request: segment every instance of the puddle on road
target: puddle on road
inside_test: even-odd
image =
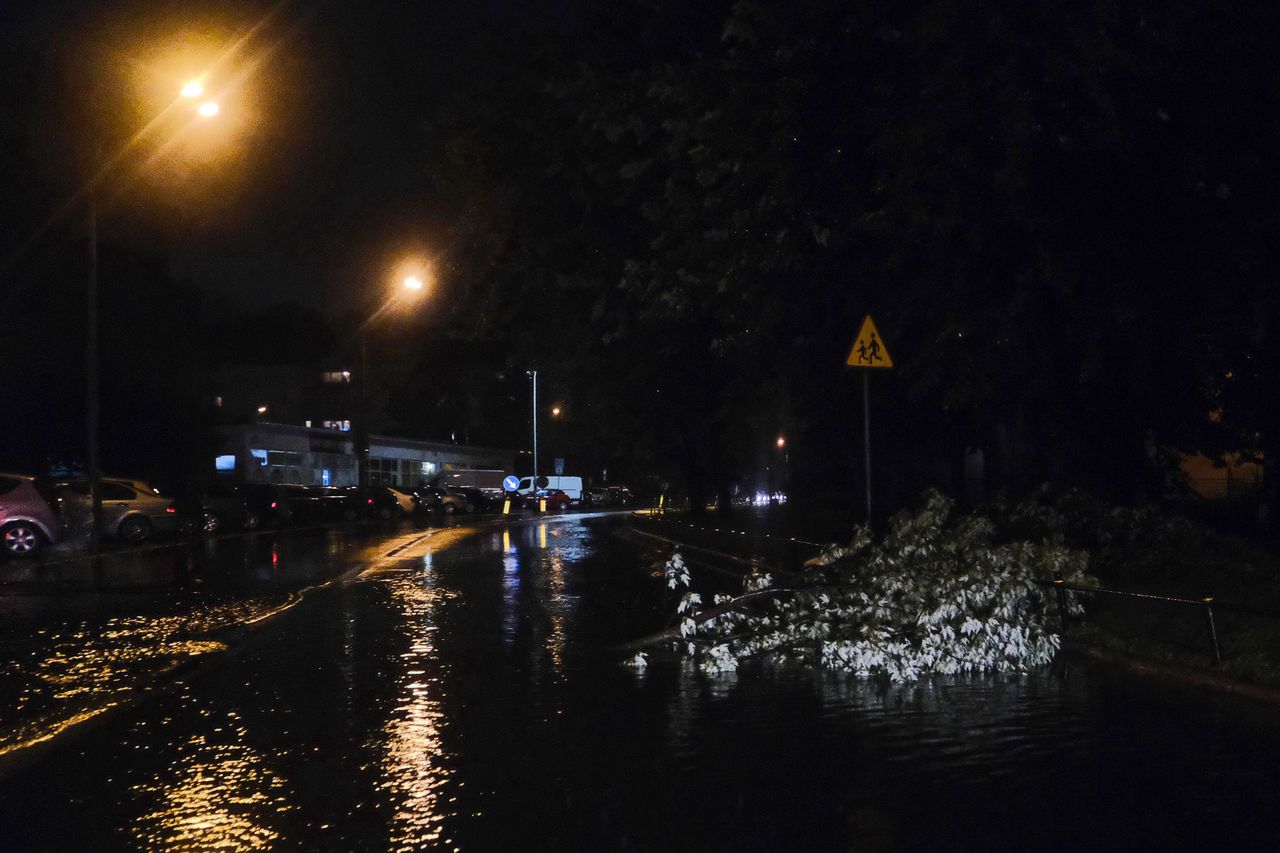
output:
[[[295,588],[335,577],[344,568],[421,538],[421,531],[364,544],[344,530],[313,536],[268,535],[205,541],[188,548],[150,549],[132,558],[126,553],[109,554],[106,571],[95,573],[87,559],[58,566],[51,583],[0,597],[0,740],[0,764],[30,746],[49,741],[73,727],[137,699],[162,674],[180,664],[227,649],[219,634],[229,629],[257,623],[297,602]],[[115,586],[124,577],[130,585]]]
[[[103,621],[85,621],[37,631],[19,641],[7,637],[0,645],[5,661],[0,667],[0,758],[24,746],[48,740],[70,727],[134,699],[158,674],[183,661],[226,649],[225,643],[211,637],[220,631],[238,625],[280,603],[279,597],[207,605],[188,613],[161,616],[139,615],[111,617]]]
[[[265,757],[242,738],[246,731],[235,713],[229,713],[206,733],[192,734],[179,748],[177,757],[159,781],[134,786],[131,793],[142,814],[134,821],[130,832],[140,848],[150,850],[207,850],[216,849],[261,850],[271,848],[281,837],[262,817],[289,811],[290,796],[283,778],[272,772]]]
[[[611,527],[549,521],[461,530],[387,543],[394,554],[350,584],[336,585],[242,650],[234,667],[218,667],[95,740],[0,789],[0,830],[35,810],[47,823],[24,836],[33,848],[75,848],[73,824],[124,846],[151,849],[905,849],[1143,848],[1216,841],[1240,847],[1244,818],[1271,832],[1278,824],[1268,802],[1277,744],[1257,736],[1216,705],[1195,710],[1182,698],[1090,669],[1002,678],[955,679],[892,687],[837,675],[777,667],[709,677],[688,666],[656,660],[643,674],[627,670],[606,649],[650,630],[665,589],[645,558],[610,535]]]

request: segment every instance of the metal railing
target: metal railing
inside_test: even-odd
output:
[[[804,561],[820,553],[830,543],[820,543],[763,530],[742,529],[725,524],[693,522],[675,514],[661,515],[636,514],[635,519],[643,525],[685,545],[703,549],[712,549],[741,560],[754,560],[784,571],[801,572]]]
[[[1067,600],[1067,592],[1114,597],[1114,598],[1187,607],[1201,610],[1205,622],[1207,639],[1211,648],[1215,664],[1221,665],[1224,659],[1219,634],[1219,627],[1215,612],[1228,612],[1269,619],[1280,619],[1280,610],[1272,609],[1219,601],[1213,596],[1190,598],[1071,584],[1059,576],[1051,581],[1039,581],[1040,586],[1054,589],[1059,615],[1065,630],[1073,620]]]

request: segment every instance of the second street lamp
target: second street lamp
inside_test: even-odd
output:
[[[386,301],[361,325],[359,333],[361,363],[359,377],[360,410],[355,437],[357,461],[357,480],[361,487],[369,486],[369,473],[371,433],[369,395],[369,366],[368,347],[370,326],[383,315],[399,306],[404,307],[407,301],[414,301],[426,290],[430,277],[424,273],[414,273],[403,276],[398,287]],[[405,264],[412,268],[415,264]]]

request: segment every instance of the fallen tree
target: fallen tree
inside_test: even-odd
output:
[[[900,682],[931,674],[1022,671],[1048,663],[1061,645],[1058,608],[1039,581],[1059,576],[1072,583],[1089,583],[1086,554],[1048,539],[997,542],[993,523],[982,515],[954,513],[953,502],[938,492],[928,492],[920,511],[899,513],[891,520],[887,534],[877,542],[868,528],[860,528],[849,545],[829,547],[811,563],[803,581],[780,590],[769,573],[750,573],[739,596],[717,594],[705,609],[701,594],[692,590],[689,572],[678,550],[667,561],[664,574],[669,588],[682,593],[676,607],[677,626],[641,641],[651,647],[666,644],[708,672],[733,671],[746,660],[791,661]],[[644,667],[648,657],[640,651],[628,663]]]

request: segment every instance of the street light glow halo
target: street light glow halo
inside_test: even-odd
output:
[[[202,116],[208,118],[216,116],[220,111],[220,107],[218,103],[214,101],[209,101],[201,104],[196,111]]]
[[[202,84],[197,80],[193,80],[186,83],[181,90],[181,95],[186,98],[196,98],[203,94],[204,88]]]

